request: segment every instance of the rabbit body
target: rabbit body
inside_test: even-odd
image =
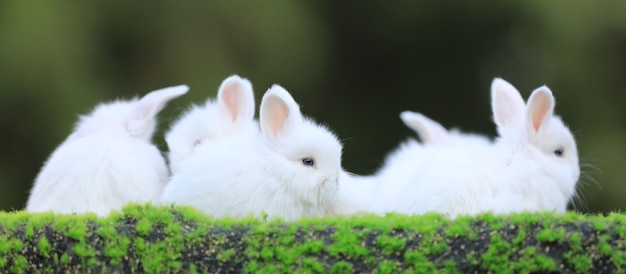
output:
[[[128,202],[157,202],[167,179],[167,167],[165,161],[156,147],[139,140],[120,140],[115,136],[103,136],[86,137],[64,144],[62,148],[54,152],[37,178],[26,209],[33,212],[53,211],[60,213],[72,213],[93,212],[100,216],[107,215],[111,209],[119,209]]]
[[[495,79],[492,85],[492,106],[494,113],[494,120],[498,128],[499,136],[493,144],[472,141],[453,144],[442,143],[425,145],[412,145],[413,153],[405,151],[400,153],[419,155],[412,160],[408,177],[400,178],[403,186],[398,196],[398,202],[392,206],[394,211],[409,214],[419,214],[427,212],[439,212],[454,217],[460,214],[475,214],[484,212],[505,213],[525,211],[547,211],[564,212],[570,199],[575,195],[576,183],[580,175],[576,145],[573,136],[558,116],[553,115],[554,99],[550,90],[544,86],[534,91],[526,106],[518,91],[513,86],[501,79]],[[405,168],[399,176],[406,176],[407,172]]]
[[[68,136],[51,155],[37,176],[26,206],[26,211],[37,212],[51,211],[59,213],[78,213],[93,212],[100,216],[107,215],[111,210],[119,209],[128,202],[157,202],[167,178],[167,166],[160,152],[150,141],[156,125],[155,117],[168,101],[187,92],[187,86],[177,86],[151,92],[140,100],[118,101],[98,105],[91,114],[81,117],[73,133]]]

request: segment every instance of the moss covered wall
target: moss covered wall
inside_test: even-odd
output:
[[[451,221],[438,215],[412,216],[391,215],[384,217],[369,216],[319,219],[307,219],[291,223],[250,219],[212,219],[186,207],[156,207],[148,205],[135,205],[125,208],[124,213],[115,213],[108,217],[42,214],[30,214],[23,212],[0,213],[0,272],[130,272],[218,272],[361,273],[366,272],[393,273],[407,270],[417,272],[541,272],[554,271],[577,272],[626,272],[625,215],[587,216],[570,213],[565,215],[547,214],[523,214],[507,216],[482,215],[476,218],[461,218]]]

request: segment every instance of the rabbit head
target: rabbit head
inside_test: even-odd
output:
[[[264,94],[260,108],[260,123],[264,144],[279,157],[268,157],[268,171],[278,177],[288,185],[284,186],[293,194],[313,205],[320,205],[327,202],[336,192],[338,185],[338,179],[341,168],[341,157],[342,147],[336,136],[326,128],[301,115],[298,105],[289,93],[280,86],[274,85]]]
[[[580,175],[578,155],[575,139],[570,131],[560,118],[554,114],[555,100],[551,90],[545,85],[533,91],[524,107],[521,96],[514,87],[502,79],[496,78],[492,84],[492,104],[495,120],[500,136],[497,141],[513,145],[521,150],[521,157],[532,158],[537,164],[542,176],[557,184],[560,197],[567,202],[574,196],[576,185]],[[558,207],[560,211],[565,211],[566,204]]]
[[[180,161],[188,157],[194,150],[197,145],[208,140],[215,140],[239,134],[253,133],[258,132],[258,126],[254,120],[255,102],[251,83],[247,79],[234,75],[225,79],[221,84],[218,90],[217,100],[208,99],[204,105],[200,106],[194,105],[177,120],[166,134],[165,139],[169,149],[168,155],[172,172],[176,171]]]

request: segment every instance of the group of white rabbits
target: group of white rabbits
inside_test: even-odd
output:
[[[188,86],[177,86],[154,91],[139,99],[100,104],[89,115],[81,117],[73,132],[51,155],[36,178],[26,209],[32,212],[84,213],[91,212],[104,216],[130,202],[144,202],[191,205],[211,216],[241,217],[251,215],[294,220],[304,217],[396,212],[406,214],[441,213],[453,218],[459,215],[492,212],[497,214],[526,211],[544,211],[565,212],[568,203],[575,195],[577,182],[580,174],[575,140],[560,118],[554,114],[555,99],[546,85],[536,89],[525,104],[519,92],[509,83],[499,78],[493,80],[491,88],[491,104],[498,137],[493,141],[484,136],[450,131],[422,114],[405,111],[400,116],[403,122],[418,133],[421,141],[409,140],[388,156],[379,171],[370,176],[357,176],[341,169],[342,145],[332,132],[301,114],[298,104],[284,88],[275,84],[263,96],[257,122],[252,85],[248,80],[235,75],[224,80],[218,90],[217,100],[208,100],[205,104],[192,106],[171,127],[164,137],[168,146],[169,168],[157,147],[150,142],[156,125],[155,117],[168,101],[187,92]]]

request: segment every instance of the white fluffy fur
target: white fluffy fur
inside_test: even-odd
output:
[[[424,146],[418,149],[427,160],[413,167],[409,182],[401,192],[395,211],[410,214],[417,214],[434,211],[454,217],[460,214],[475,214],[483,212],[505,213],[525,211],[546,211],[565,212],[568,201],[574,196],[576,183],[580,175],[576,145],[573,136],[558,116],[553,115],[554,99],[550,90],[544,86],[534,91],[523,111],[519,110],[519,93],[512,86],[501,79],[495,79],[492,85],[492,105],[494,117],[500,136],[493,145],[480,146],[472,145],[440,146]],[[561,158],[555,154],[556,149],[564,149]]]
[[[255,108],[254,96],[251,83],[246,79],[233,74],[224,80],[218,90],[217,100],[208,99],[203,106],[194,105],[188,110],[174,123],[166,134],[165,139],[169,150],[168,155],[171,173],[176,173],[179,169],[179,165],[194,152],[197,145],[208,140],[217,140],[243,134],[256,134],[259,130],[257,122],[253,120]]]
[[[423,165],[424,161],[428,160],[424,153],[424,146],[413,139],[409,139],[403,143],[395,150],[388,154],[381,169],[376,173],[377,181],[375,192],[380,198],[386,211],[395,211],[397,207],[398,199],[401,193],[408,183],[416,168]]]
[[[327,208],[327,215],[333,216],[342,215],[351,215],[374,214],[382,215],[386,212],[386,208],[383,202],[377,193],[378,180],[378,176],[374,175],[366,176],[360,176],[342,170],[339,177],[339,187],[336,196],[332,199]]]
[[[410,139],[401,144],[398,148],[387,156],[382,167],[376,174],[377,179],[376,192],[382,201],[388,211],[394,211],[398,202],[398,197],[408,183],[415,170],[429,160],[428,150],[453,146],[489,146],[492,142],[488,137],[477,134],[466,133],[453,129],[449,131],[439,123],[420,113],[408,111],[404,111],[399,115],[404,124],[416,132],[420,138],[421,144],[414,139]]]
[[[150,141],[156,125],[155,117],[168,101],[187,92],[189,87],[177,86],[151,92],[139,100],[119,101],[98,105],[91,114],[81,117],[72,134],[54,151],[37,176],[26,207],[27,211],[36,212],[52,211],[59,213],[76,213],[93,212],[99,215],[107,215],[111,210],[119,209],[128,202],[157,202],[167,178],[167,166],[158,149]]]
[[[341,163],[341,146],[335,135],[301,115],[299,107],[288,92],[276,84],[267,91],[263,97],[260,109],[260,118],[261,132],[255,135],[236,135],[231,137],[201,143],[185,162],[181,162],[179,171],[173,175],[164,192],[162,201],[191,205],[212,216],[231,216],[238,217],[250,215],[260,216],[263,211],[271,218],[279,217],[289,221],[306,216],[322,216],[329,201],[336,195]],[[303,164],[304,157],[314,159],[315,166],[307,166]]]

